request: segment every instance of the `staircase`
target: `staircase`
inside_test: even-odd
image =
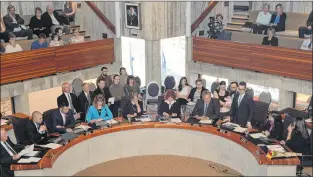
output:
[[[230,22],[225,26],[225,30],[230,31],[236,31],[240,32],[244,25],[249,19],[249,13],[248,13],[250,8],[250,4],[247,0],[246,2],[235,2],[234,7],[234,12]]]

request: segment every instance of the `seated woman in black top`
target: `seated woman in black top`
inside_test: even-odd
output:
[[[168,90],[165,94],[164,99],[165,97],[165,101],[160,104],[159,108],[158,113],[160,116],[171,117],[180,117],[180,105],[179,103],[175,101],[176,97],[176,95],[174,91],[172,90]]]
[[[310,152],[310,139],[306,126],[306,124],[303,118],[302,117],[298,117],[294,123],[295,124],[290,124],[288,128],[288,133],[286,141],[286,145],[293,151],[298,153],[309,154]]]
[[[227,91],[226,90],[226,83],[225,81],[221,81],[218,88],[215,90],[213,94],[214,98],[220,99],[219,100],[221,107],[226,107],[226,101],[228,100],[225,100],[230,98],[229,92]]]
[[[139,104],[138,95],[137,93],[132,93],[131,95],[130,93],[131,100],[126,103],[123,110],[123,116],[124,118],[129,120],[130,119],[134,119],[134,118],[142,115],[143,111],[140,106]]]
[[[268,31],[268,36],[264,37],[262,42],[262,46],[263,45],[278,46],[278,39],[279,38],[275,37],[275,29],[273,28],[269,28]]]
[[[36,34],[38,37],[40,33],[42,33],[46,34],[47,37],[49,37],[50,31],[50,29],[45,27],[44,21],[43,21],[41,17],[42,13],[42,12],[41,8],[37,7],[36,9],[35,7],[35,16],[32,17],[30,21],[29,27],[33,30],[33,34]]]
[[[272,25],[278,33],[279,30],[280,31],[285,31],[285,24],[287,16],[286,15],[283,11],[283,7],[282,4],[277,4],[276,7],[276,11],[272,16],[270,23],[270,25]]]

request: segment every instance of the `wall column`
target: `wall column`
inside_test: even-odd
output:
[[[145,43],[145,47],[146,53],[145,51],[146,59],[146,81],[146,85],[150,84],[149,83],[149,82],[154,81],[161,85],[162,85],[161,82],[161,57],[160,44],[160,40],[146,40]]]
[[[278,109],[280,110],[284,109],[288,107],[293,107],[293,96],[294,96],[293,94],[294,92],[284,90],[280,89],[279,92],[279,104]]]
[[[15,111],[17,113],[23,113],[27,115],[30,115],[29,100],[28,92],[23,92],[21,95],[15,96],[12,98],[14,99]]]
[[[117,1],[116,3],[115,1],[115,33],[116,31],[115,35],[115,38],[120,38],[121,34],[121,2]]]
[[[185,15],[186,21],[186,37],[190,37],[191,35],[191,3],[192,2],[188,1],[186,3],[186,11]]]

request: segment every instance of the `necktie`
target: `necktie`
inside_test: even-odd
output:
[[[205,103],[204,112],[203,116],[206,116],[207,114],[207,103],[206,105]]]
[[[239,107],[242,100],[242,97],[244,96],[240,95],[238,99],[238,107]]]
[[[15,155],[17,154],[11,146],[5,141],[4,143],[11,152]]]

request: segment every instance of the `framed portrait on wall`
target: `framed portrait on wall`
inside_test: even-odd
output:
[[[125,19],[124,18],[125,23],[125,27],[128,28],[137,29],[141,29],[141,24],[140,11],[140,7],[139,3],[124,3]]]

